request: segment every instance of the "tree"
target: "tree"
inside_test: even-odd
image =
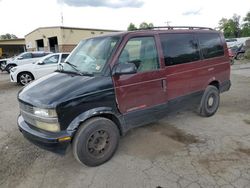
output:
[[[149,29],[154,27],[153,23],[149,23],[143,22],[139,25],[139,29]],[[137,30],[137,27],[132,23],[130,23],[127,29],[129,31]]]
[[[4,40],[13,39],[17,39],[17,36],[13,34],[5,33],[7,34],[1,35],[0,34],[0,39]]]
[[[129,31],[137,30],[137,27],[132,23],[130,23],[127,29]]]
[[[140,29],[149,29],[154,27],[153,23],[150,23],[142,22],[139,26]]]
[[[240,22],[240,16],[235,14],[234,14],[232,18],[228,19],[226,18],[222,18],[219,22],[219,28],[222,32],[223,30],[224,35],[226,38],[241,37],[249,37],[250,35],[250,12],[249,12],[245,15],[247,16],[243,18],[243,23]]]
[[[246,17],[243,18],[243,21],[246,22],[242,25],[250,27],[250,12],[248,12],[246,16]]]
[[[232,18],[229,19],[223,18],[219,21],[219,28],[224,34],[226,38],[235,37],[240,37],[240,30],[241,32],[240,25],[240,16],[235,14],[234,14]]]
[[[241,36],[244,37],[249,37],[250,35],[250,12],[248,12],[246,16],[246,17],[243,18],[244,23],[242,25]]]

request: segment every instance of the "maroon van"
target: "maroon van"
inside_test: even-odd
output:
[[[20,130],[26,138],[43,148],[60,153],[65,152],[72,143],[74,156],[80,162],[89,166],[97,166],[109,160],[116,151],[120,136],[125,134],[130,129],[156,121],[174,111],[184,108],[196,107],[200,115],[207,117],[212,116],[218,110],[220,99],[220,93],[230,90],[230,61],[225,40],[221,33],[213,29],[201,27],[167,27],[163,28],[154,28],[146,30],[110,34],[82,40],[56,72],[31,83],[18,94],[18,98],[20,106],[20,115],[18,119],[18,125]]]

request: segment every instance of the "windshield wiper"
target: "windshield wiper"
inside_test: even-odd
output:
[[[75,73],[82,76],[93,76],[94,74],[86,72],[81,72],[78,68],[77,70],[77,66],[69,62],[63,62],[71,66],[76,72],[72,71],[67,71],[63,70],[63,68],[60,69],[55,72],[59,72],[72,73]]]
[[[83,74],[78,68],[77,70],[77,66],[67,61],[65,62],[63,62],[71,66],[79,75],[83,76]]]

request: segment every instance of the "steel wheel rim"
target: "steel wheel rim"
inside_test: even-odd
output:
[[[108,132],[104,130],[100,130],[96,131],[92,134],[90,136],[87,142],[87,149],[90,155],[95,156],[93,157],[98,157],[103,156],[108,149],[110,145],[110,138]]]
[[[214,97],[212,96],[211,95],[208,99],[208,107],[212,107],[214,103]]]
[[[32,81],[32,77],[28,74],[22,74],[20,77],[20,82],[24,85],[26,85]]]

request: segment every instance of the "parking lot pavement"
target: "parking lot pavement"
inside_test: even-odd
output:
[[[232,69],[234,74],[236,74],[242,76],[250,77],[250,63],[245,63],[247,64],[237,64],[233,65]]]
[[[186,112],[182,112],[169,116],[159,122],[133,130],[121,139],[120,146],[114,157],[108,162],[98,167],[90,168],[77,163],[70,151],[66,156],[62,157],[40,149],[25,140],[17,128],[16,123],[16,119],[18,115],[18,104],[16,100],[17,92],[22,88],[15,84],[9,83],[7,74],[0,73],[0,187],[96,187],[112,187],[116,188],[125,187],[133,188],[144,187],[164,188],[187,187],[193,188],[200,187],[250,187],[250,77],[244,74],[241,76],[237,70],[232,70],[232,87],[230,91],[221,95],[221,101],[219,110],[213,117],[207,118],[202,118],[192,111]],[[249,73],[250,69],[245,69]]]

